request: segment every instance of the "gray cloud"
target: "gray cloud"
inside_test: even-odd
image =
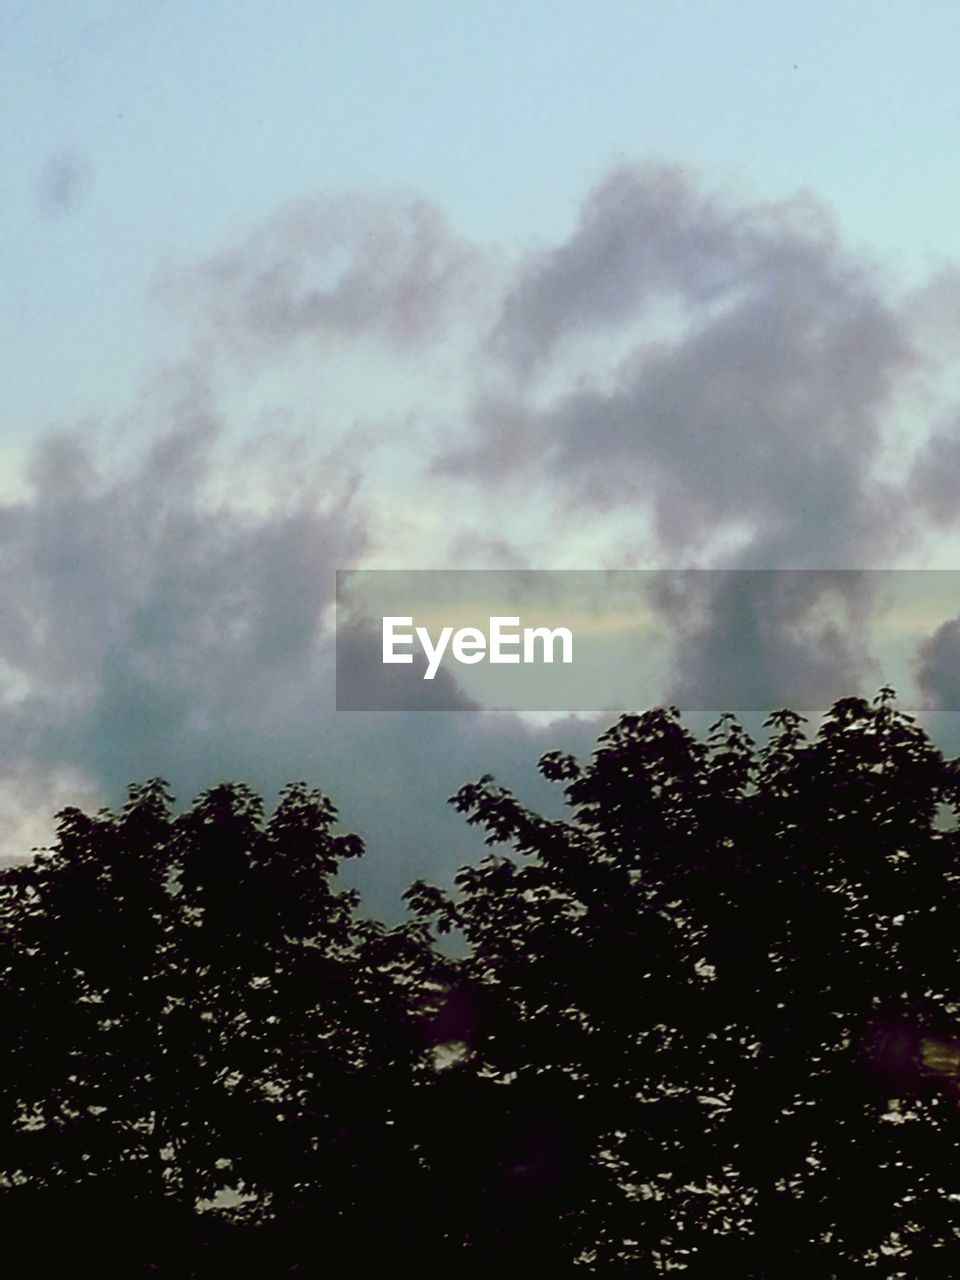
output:
[[[253,507],[212,497],[209,482],[238,460],[202,385],[190,379],[170,397],[172,424],[123,465],[105,466],[104,449],[75,435],[49,438],[36,447],[29,497],[0,509],[0,665],[11,693],[0,733],[0,777],[31,812],[69,803],[120,803],[126,783],[164,775],[182,803],[221,780],[246,780],[270,797],[288,780],[304,777],[333,796],[347,825],[365,835],[370,853],[350,874],[376,909],[397,914],[400,894],[416,874],[445,879],[480,847],[480,840],[446,804],[463,782],[496,768],[543,804],[552,797],[535,772],[536,759],[556,738],[507,715],[417,714],[337,714],[334,709],[333,638],[326,609],[332,602],[336,569],[355,563],[367,545],[365,512],[353,493],[352,478],[322,453],[301,458],[296,485],[282,455],[268,471],[258,457],[259,500]],[[7,820],[0,804],[9,857],[19,831],[33,844],[31,821]],[[587,745],[592,725],[565,733]]]
[[[563,339],[596,328],[611,329],[629,319],[651,295],[679,293],[701,303],[736,285],[756,260],[758,228],[724,213],[694,187],[679,168],[652,165],[619,169],[596,187],[585,200],[577,228],[567,242],[532,257],[504,301],[502,313],[491,335],[491,348],[518,369],[529,369],[550,357]]]
[[[42,168],[37,178],[35,190],[38,203],[44,211],[55,214],[70,212],[82,201],[89,189],[92,175],[90,166],[80,153],[72,149],[66,148],[50,156]]]
[[[8,706],[0,741],[5,763],[28,756],[42,768],[78,763],[106,786],[165,771],[207,779],[219,768],[230,733],[270,724],[297,695],[308,698],[315,681],[312,664],[322,609],[331,597],[334,568],[360,551],[364,537],[358,513],[307,466],[298,488],[270,493],[253,512],[212,500],[205,491],[220,439],[219,426],[199,393],[180,404],[181,419],[124,469],[103,470],[100,452],[74,436],[46,440],[37,449],[30,497],[0,509],[0,587],[6,605],[0,614],[0,658],[11,684],[26,691]]]
[[[943,529],[956,524],[960,517],[960,423],[954,423],[934,432],[917,455],[910,476],[909,497],[919,516],[933,522],[936,527]]]
[[[269,672],[303,654],[313,638],[317,612],[329,597],[332,568],[363,545],[360,520],[329,481],[324,483],[305,465],[298,488],[269,493],[257,512],[210,500],[204,492],[215,460],[221,429],[204,403],[181,403],[181,419],[121,472],[104,470],[98,452],[74,435],[46,440],[36,451],[30,498],[0,511],[0,578],[6,603],[0,624],[0,645],[7,663],[42,687],[81,698],[108,685],[124,667],[137,667],[143,679],[161,681],[188,668],[210,693],[230,689],[237,675],[260,666]]]
[[[424,198],[350,195],[335,199],[305,200],[279,211],[242,243],[175,277],[168,286],[174,296],[198,304],[218,338],[276,347],[299,339],[372,336],[405,350],[436,337],[443,323],[469,305],[478,284],[478,253],[452,232],[441,213]]]
[[[613,529],[628,511],[653,530],[645,561],[667,567],[717,561],[717,547],[727,545],[722,567],[759,569],[883,567],[902,554],[918,530],[902,493],[881,480],[877,467],[891,411],[920,364],[905,309],[890,297],[878,272],[841,244],[824,210],[806,195],[775,205],[742,205],[714,199],[680,170],[647,166],[619,169],[587,196],[578,225],[567,240],[529,260],[506,299],[487,346],[493,361],[510,372],[476,400],[467,442],[441,450],[437,471],[482,489],[515,482],[526,494],[543,494],[545,517],[568,525],[572,515],[609,520]],[[759,706],[793,692],[808,706],[821,705],[829,673],[856,683],[874,673],[855,635],[867,604],[852,576],[831,587],[841,619],[823,624],[821,598],[786,597],[774,579],[715,579],[708,614],[677,632],[677,696],[700,706],[726,684],[732,706]],[[675,307],[666,325],[656,308],[666,302]]]
[[[640,314],[654,293],[676,296],[690,309],[678,333],[636,346],[614,372],[582,373],[575,389],[533,396],[525,382],[481,399],[469,447],[444,454],[446,470],[482,478],[515,471],[548,476],[568,501],[602,510],[629,503],[652,512],[663,553],[672,558],[700,550],[726,523],[742,526],[748,546],[740,563],[765,567],[846,565],[867,553],[882,554],[875,537],[888,526],[876,516],[883,492],[870,484],[883,418],[900,379],[915,361],[906,327],[868,269],[838,245],[822,213],[807,198],[772,207],[725,208],[705,197],[677,171],[638,169],[617,172],[589,196],[579,225],[568,241],[530,264],[506,300],[491,342],[503,360],[528,369],[566,361],[570,345],[588,331],[621,329]]]
[[[424,201],[361,197],[305,202],[281,211],[240,244],[177,277],[173,291],[202,319],[194,343],[201,362],[214,342],[267,362],[298,346],[377,341],[416,361],[462,320],[466,340],[447,351],[453,391],[434,437],[399,404],[392,456],[361,478],[348,423],[317,423],[316,450],[263,438],[250,502],[231,496],[240,453],[201,379],[151,416],[164,425],[124,442],[125,465],[105,466],[106,452],[74,435],[47,440],[37,449],[28,497],[0,508],[0,665],[10,693],[0,740],[0,774],[62,777],[77,767],[113,802],[128,781],[163,773],[183,800],[222,778],[243,778],[268,792],[301,775],[326,788],[373,849],[357,872],[383,905],[416,874],[444,875],[475,848],[474,836],[443,803],[462,781],[492,770],[540,804],[550,802],[532,767],[542,748],[587,746],[596,725],[583,720],[540,730],[511,716],[462,713],[335,714],[327,615],[336,569],[362,563],[368,551],[400,567],[411,546],[372,544],[423,516],[421,565],[528,565],[560,534],[569,565],[580,518],[590,518],[591,556],[600,546],[604,567],[721,563],[725,568],[866,567],[892,562],[929,521],[951,520],[951,477],[960,467],[952,426],[935,436],[902,488],[880,480],[876,465],[897,398],[918,369],[910,320],[875,272],[842,244],[812,199],[752,207],[712,198],[680,170],[622,168],[590,194],[571,237],[515,267],[492,326],[485,310],[496,289],[484,260]],[[837,676],[851,687],[873,677],[857,633],[872,600],[857,578],[788,598],[774,583],[716,576],[702,601],[662,600],[676,627],[676,697],[704,707],[723,679],[733,706],[820,702]],[[924,676],[931,688],[949,667],[951,632],[931,641]],[[230,364],[231,394],[243,393],[246,363]],[[394,493],[391,459],[402,459],[403,494]],[[660,325],[662,302],[675,311]]]
[[[749,571],[667,576],[659,608],[674,626],[676,637],[673,656],[673,701],[682,706],[712,706],[719,710],[766,712],[782,706],[817,712],[844,695],[872,696],[881,682],[881,671],[867,649],[866,638],[877,586],[871,573],[825,571],[800,573]]]
[[[960,616],[945,621],[920,645],[917,656],[917,674],[918,684],[935,708],[954,709],[960,705]]]
[[[772,290],[770,296],[739,304],[736,312],[661,354],[628,366],[613,394],[582,392],[561,403],[545,420],[552,470],[570,484],[579,499],[597,503],[651,501],[661,544],[673,554],[699,548],[724,521],[743,523],[751,532],[750,558],[762,565],[846,563],[863,550],[863,536],[875,528],[868,476],[880,441],[878,421],[893,364],[903,355],[892,323],[868,304],[853,303],[840,318],[801,301],[804,316],[788,315],[784,294]]]

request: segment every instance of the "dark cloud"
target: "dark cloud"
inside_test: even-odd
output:
[[[866,647],[877,584],[872,574],[853,571],[765,571],[761,570],[665,575],[658,605],[675,631],[672,701],[683,707],[713,707],[717,710],[767,712],[782,706],[815,713],[843,696],[872,696],[882,682],[880,669]]]
[[[918,648],[916,667],[918,684],[934,708],[954,710],[960,706],[960,616],[944,621]]]
[[[441,667],[428,682],[424,678],[428,663],[423,651],[411,651],[412,663],[390,665],[381,663],[383,640],[379,620],[364,619],[338,623],[336,639],[337,706],[349,710],[390,709],[402,711],[480,710],[479,704],[464,693],[450,672]]]

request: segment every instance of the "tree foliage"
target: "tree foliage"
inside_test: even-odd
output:
[[[177,818],[161,781],[132,789],[122,814],[61,812],[57,845],[4,877],[4,1023],[9,1070],[0,1082],[7,1129],[0,1157],[7,1221],[20,1232],[31,1222],[30,1247],[76,1259],[79,1241],[111,1275],[160,1274],[202,1274],[202,1253],[212,1248],[211,1276],[221,1274],[225,1221],[248,1224],[236,1274],[275,1275],[294,1265],[296,1249],[320,1251],[309,1226],[319,1215],[331,1250],[384,1214],[372,1169],[403,1179],[416,1159],[393,1138],[394,1121],[425,1052],[410,1011],[429,984],[430,953],[412,924],[391,930],[358,917],[356,896],[332,884],[341,859],[361,853],[357,837],[332,833],[336,811],[326,798],[299,785],[288,787],[268,821],[258,797],[243,786],[219,786]],[[53,1240],[38,1227],[52,1216],[72,1226]],[[264,1255],[259,1264],[250,1255],[254,1237]]]
[[[288,788],[271,817],[247,788],[220,786],[177,817],[161,782],[133,789],[121,814],[62,812],[56,847],[0,879],[3,1024],[9,1069],[0,1081],[0,1205],[11,1230],[56,1253],[37,1223],[56,1220],[74,1258],[80,1245],[117,1275],[318,1275],[344,1258],[362,1275],[409,1262],[479,1275],[504,1272],[764,1277],[951,1276],[960,1216],[960,875],[957,771],[884,689],[875,702],[838,701],[811,739],[795,712],[774,712],[759,747],[732,716],[722,717],[705,742],[688,732],[674,708],[620,717],[585,764],[553,751],[540,764],[567,798],[562,820],[534,814],[489,776],[460,790],[454,805],[486,834],[490,854],[459,872],[454,893],[420,882],[408,890],[409,919],[393,929],[365,918],[335,878],[342,859],[361,853],[358,838],[337,834],[331,803],[300,785]]]

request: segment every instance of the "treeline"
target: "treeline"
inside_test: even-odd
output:
[[[409,918],[393,928],[365,917],[336,879],[342,861],[363,853],[357,836],[337,834],[333,804],[300,784],[288,787],[272,815],[245,786],[219,786],[177,815],[162,781],[133,788],[121,813],[62,811],[55,846],[1,875],[0,1227],[7,1257],[21,1256],[24,1276],[88,1268],[105,1277],[385,1276],[404,1266],[459,1276],[601,1274],[763,1277],[953,1276],[960,1220],[960,794],[957,771],[884,689],[875,701],[839,701],[810,738],[794,712],[772,714],[762,746],[726,716],[703,742],[686,730],[674,708],[620,717],[585,765],[554,751],[539,767],[566,792],[567,817],[552,821],[529,811],[488,776],[458,792],[456,808],[486,832],[490,855],[459,873],[453,895],[419,882],[408,891]]]

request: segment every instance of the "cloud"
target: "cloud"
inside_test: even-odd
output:
[[[882,682],[880,669],[867,647],[870,623],[879,585],[871,573],[824,571],[797,573],[786,570],[665,575],[660,601],[661,613],[672,622],[676,638],[672,657],[673,685],[671,700],[681,707],[712,707],[718,711],[767,712],[783,706],[809,712],[823,710],[838,698],[853,694],[870,697]]]
[[[222,780],[247,780],[270,798],[288,781],[301,777],[331,794],[347,825],[365,836],[369,855],[350,873],[372,908],[397,915],[400,895],[416,874],[445,879],[481,845],[445,802],[463,782],[500,767],[544,803],[550,799],[535,772],[536,759],[555,739],[510,715],[414,714],[336,714],[330,613],[337,569],[360,561],[367,546],[367,516],[347,465],[318,448],[299,457],[293,481],[283,442],[256,455],[255,501],[243,501],[243,450],[224,429],[203,379],[170,376],[166,427],[116,461],[107,433],[98,440],[71,434],[46,438],[35,449],[28,497],[0,509],[0,684],[6,696],[0,740],[0,825],[7,855],[21,853],[50,834],[49,815],[64,803],[120,803],[127,783],[164,775],[182,804]],[[220,478],[230,473],[237,498],[222,497]]]
[[[296,686],[309,682],[321,611],[331,595],[334,568],[363,547],[362,523],[339,488],[305,464],[298,487],[272,492],[252,511],[209,497],[210,473],[231,462],[215,454],[224,434],[201,389],[191,388],[180,401],[178,419],[125,467],[105,466],[101,452],[75,435],[47,439],[37,446],[28,498],[0,509],[0,586],[6,604],[0,616],[0,654],[10,698],[0,744],[6,762],[28,755],[43,768],[77,763],[108,786],[161,771],[173,760],[190,757],[238,724],[274,715]]]
[[[952,520],[951,477],[960,468],[955,421],[947,414],[905,480],[880,466],[921,379],[938,376],[917,352],[917,302],[903,304],[876,268],[848,248],[810,196],[765,206],[715,196],[678,168],[639,166],[620,168],[589,193],[571,235],[515,263],[472,246],[426,200],[365,194],[303,201],[279,211],[243,240],[168,281],[193,352],[191,377],[160,376],[120,437],[61,434],[38,445],[25,498],[0,507],[0,680],[7,706],[0,738],[0,783],[30,776],[94,790],[116,803],[126,782],[164,773],[183,801],[223,778],[244,778],[269,793],[296,776],[324,786],[372,847],[357,873],[382,905],[416,874],[446,875],[476,844],[443,802],[464,781],[490,770],[548,804],[533,767],[542,748],[588,745],[596,723],[581,720],[543,729],[508,714],[335,712],[329,606],[338,567],[574,567],[867,568],[896,562]],[[754,580],[717,573],[699,597],[664,597],[660,607],[675,629],[674,694],[683,704],[712,706],[722,685],[726,706],[819,705],[837,682],[862,686],[875,674],[861,638],[873,601],[864,579],[822,580],[791,594],[775,572]],[[347,356],[332,408],[297,378],[258,376],[299,352],[298,372],[328,351]],[[353,411],[354,368],[390,381],[373,414]],[[947,633],[927,653],[927,682],[948,666]],[[310,423],[294,411],[307,398]]]
[[[652,294],[678,292],[694,302],[708,302],[741,279],[755,257],[758,227],[739,222],[694,187],[678,167],[650,166],[620,168],[587,195],[576,230],[565,243],[534,255],[505,299],[501,315],[490,336],[491,348],[517,369],[529,370],[552,356],[565,339],[597,328],[610,330],[631,318]]]
[[[77,207],[86,195],[91,183],[92,171],[86,159],[77,151],[67,148],[50,155],[39,172],[36,182],[35,191],[38,204],[46,213],[61,214],[69,212]]]
[[[496,359],[524,376],[481,397],[467,443],[442,452],[440,470],[486,483],[505,473],[554,486],[555,500],[602,512],[625,506],[650,511],[662,557],[673,561],[698,552],[727,528],[740,528],[745,549],[739,563],[767,567],[844,565],[883,553],[876,537],[890,526],[877,512],[885,497],[872,475],[882,440],[882,422],[904,377],[917,363],[907,326],[887,298],[875,273],[839,244],[823,210],[805,196],[774,206],[725,206],[706,196],[678,170],[642,168],[619,170],[588,196],[579,224],[566,242],[533,258],[507,296],[489,342]],[[557,384],[557,371],[572,363],[578,343],[598,334],[627,336],[658,296],[681,306],[680,319],[634,343],[612,366],[601,358],[580,370],[574,386]]]
[[[171,296],[199,307],[213,334],[246,350],[258,346],[274,351],[294,341],[373,338],[408,352],[438,337],[445,323],[471,306],[479,284],[479,254],[466,240],[454,234],[441,213],[424,198],[354,194],[330,199],[304,199],[277,212],[240,244],[178,274],[166,285]]]
[[[957,305],[955,278],[942,272],[932,288],[898,296],[878,268],[844,244],[823,207],[808,194],[770,205],[718,198],[678,167],[643,165],[621,167],[589,192],[570,236],[530,256],[516,275],[486,341],[489,377],[474,399],[465,432],[439,449],[434,472],[467,493],[514,491],[557,532],[606,526],[625,566],[782,570],[887,567],[923,550],[925,538],[954,519],[960,448],[955,421],[933,436],[908,478],[887,459],[908,421],[943,394],[943,364],[919,344]],[[863,630],[872,607],[869,580],[850,573],[794,592],[781,572],[753,577],[719,574],[710,579],[696,610],[676,616],[675,695],[683,706],[756,707],[792,700],[806,707],[822,706],[846,687],[869,690],[878,670],[864,649]],[[623,535],[631,519],[639,537]]]
[[[960,704],[960,616],[944,621],[919,647],[917,655],[917,677],[920,687],[929,698],[935,708],[955,710]]]
[[[956,524],[960,516],[960,504],[957,497],[960,492],[960,423],[954,422],[948,426],[936,430],[925,443],[915,459],[910,476],[909,496],[919,515],[930,521],[941,530]]]

